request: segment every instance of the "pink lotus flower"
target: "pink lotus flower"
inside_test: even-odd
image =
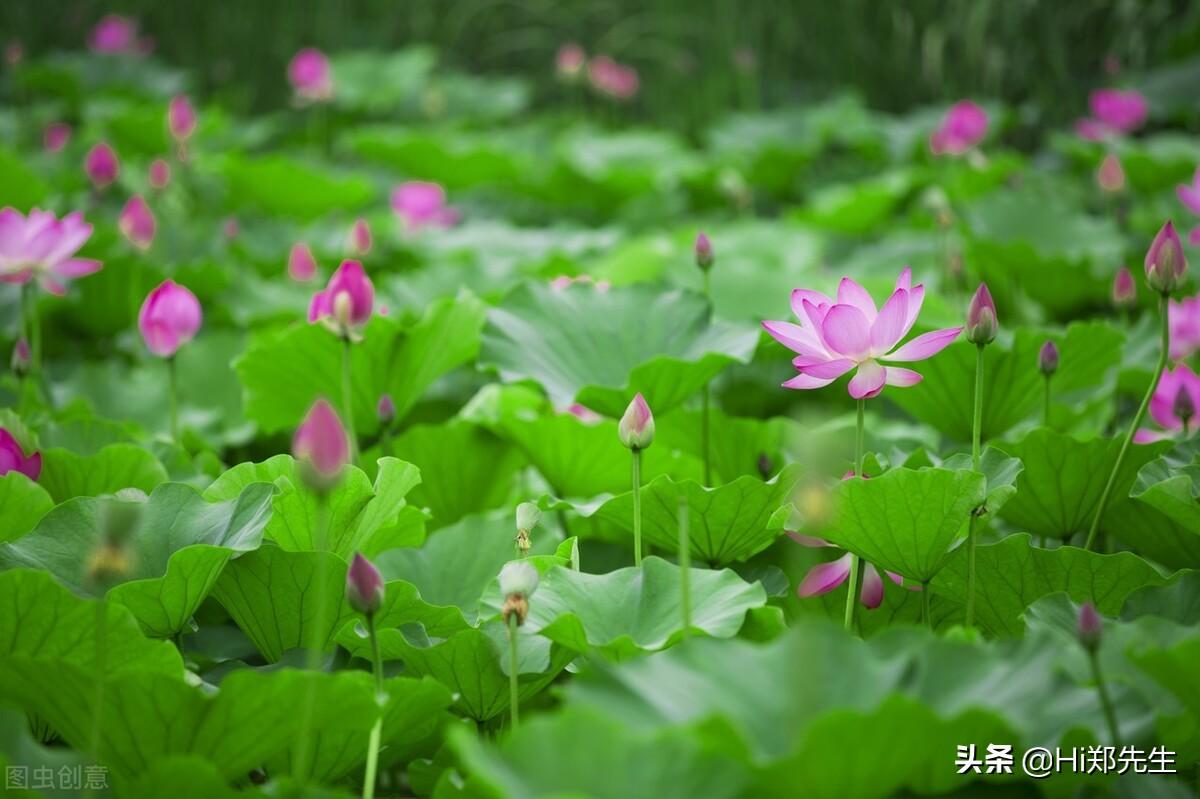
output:
[[[140,309],[138,320],[138,327],[147,347],[153,354],[166,358],[173,357],[180,348],[194,337],[201,325],[202,313],[199,301],[190,290],[168,279],[149,293]]]
[[[419,181],[409,181],[398,186],[391,192],[391,208],[403,220],[406,230],[415,231],[425,227],[445,228],[455,225],[459,219],[459,212],[446,204],[446,192],[438,183]]]
[[[1196,226],[1189,231],[1188,240],[1190,245],[1200,247],[1200,226]]]
[[[626,101],[634,97],[639,90],[640,82],[637,70],[632,67],[621,64],[606,56],[601,55],[593,58],[588,65],[588,77],[593,88],[600,93],[621,101]]]
[[[299,50],[291,60],[288,66],[288,78],[297,97],[305,101],[315,102],[329,100],[333,94],[333,81],[329,61],[321,50],[310,47]]]
[[[370,228],[366,220],[360,218],[355,221],[351,229],[349,236],[349,247],[352,254],[359,257],[367,255],[370,251],[372,246],[372,236]]]
[[[1101,190],[1110,194],[1118,193],[1124,189],[1126,182],[1125,173],[1118,157],[1114,153],[1109,153],[1103,159],[1098,169],[1096,176],[1097,183]]]
[[[962,331],[961,327],[942,329],[920,335],[896,349],[896,345],[908,334],[917,319],[924,297],[924,285],[911,286],[911,270],[906,267],[899,276],[895,289],[879,311],[864,288],[848,277],[839,283],[836,301],[819,292],[797,288],[792,295],[792,309],[802,324],[773,321],[763,321],[763,326],[772,337],[799,355],[792,363],[801,374],[782,384],[786,388],[809,389],[824,387],[852,369],[858,368],[849,385],[849,394],[857,400],[878,396],[886,385],[904,387],[914,385],[922,379],[920,374],[910,369],[883,365],[881,361],[911,362],[931,357],[946,347]]]
[[[1170,300],[1168,304],[1169,346],[1169,357],[1176,361],[1190,357],[1194,353],[1200,350],[1200,295],[1190,297],[1186,297],[1178,301]]]
[[[347,572],[345,594],[347,601],[354,610],[365,615],[371,615],[377,612],[382,605],[385,595],[384,581],[377,567],[360,553],[356,553]]]
[[[1149,248],[1144,260],[1144,267],[1148,285],[1157,292],[1169,293],[1180,286],[1187,268],[1187,264],[1180,239],[1171,221],[1169,219],[1156,235]]]
[[[291,248],[288,259],[288,273],[291,278],[299,282],[307,282],[315,277],[317,269],[315,258],[307,245],[303,243],[296,243]]]
[[[1181,203],[1193,214],[1200,215],[1200,168],[1198,168],[1195,173],[1191,184],[1182,184],[1177,187],[1177,195]]]
[[[173,138],[180,144],[184,143],[193,133],[197,124],[197,117],[194,109],[188,98],[184,95],[176,95],[170,102],[168,108],[168,128]]]
[[[1150,402],[1149,411],[1151,417],[1164,433],[1141,427],[1134,436],[1135,443],[1147,443],[1168,438],[1185,429],[1185,419],[1190,424],[1200,403],[1200,378],[1185,364],[1178,364],[1174,370],[1164,369]]]
[[[71,126],[65,123],[59,122],[54,122],[47,125],[44,130],[43,137],[43,142],[44,148],[47,153],[56,153],[61,151],[68,143],[72,132]]]
[[[343,337],[356,338],[360,330],[370,319],[374,303],[374,289],[360,262],[346,259],[338,268],[329,281],[325,289],[314,294],[310,303],[308,318],[309,323],[321,321],[329,328]]]
[[[43,288],[51,293],[60,295],[67,292],[63,280],[91,275],[102,267],[100,261],[73,257],[89,238],[93,229],[78,212],[71,213],[60,220],[51,212],[32,209],[27,217],[12,208],[5,208],[0,213],[0,281],[12,283],[24,283],[36,277]]]
[[[343,468],[349,461],[349,442],[346,430],[336,412],[325,399],[320,398],[311,407],[295,434],[292,447],[294,456],[312,467],[319,481],[327,483],[337,478]]]
[[[586,53],[578,43],[570,42],[561,46],[557,52],[555,62],[556,75],[561,79],[568,81],[573,81],[581,74],[586,62]]]
[[[127,17],[115,14],[110,14],[103,17],[90,32],[88,39],[88,46],[93,52],[101,54],[117,54],[137,52],[146,46],[137,39],[138,29],[137,22]]]
[[[148,176],[149,183],[152,188],[159,190],[166,188],[170,181],[171,173],[169,164],[163,158],[158,158],[153,161],[149,167]]]
[[[1140,127],[1146,119],[1148,108],[1145,99],[1136,91],[1125,91],[1114,89],[1100,89],[1092,92],[1089,96],[1089,104],[1092,117],[1079,120],[1075,127],[1077,134],[1086,140],[1097,141],[1117,135],[1128,133]]]
[[[113,148],[105,142],[101,142],[91,148],[85,158],[85,170],[94,187],[98,190],[104,189],[115,181],[119,175],[120,167],[117,155]]]
[[[930,136],[929,144],[931,152],[936,155],[960,155],[977,146],[987,133],[988,119],[986,112],[978,105],[971,101],[965,100],[954,104],[946,113],[938,127]]]
[[[32,481],[36,481],[40,475],[42,467],[42,458],[40,452],[35,452],[28,456],[25,456],[21,446],[14,437],[7,429],[0,427],[0,476],[14,471],[22,473]]]
[[[1112,293],[1113,304],[1120,307],[1131,305],[1136,301],[1136,287],[1131,271],[1127,267],[1121,266],[1114,278]]]
[[[148,250],[152,244],[156,233],[156,220],[151,210],[143,198],[139,195],[134,195],[126,203],[119,217],[119,228],[128,241],[140,250]]]

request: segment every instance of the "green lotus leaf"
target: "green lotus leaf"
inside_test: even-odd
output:
[[[21,473],[14,470],[0,476],[0,541],[9,541],[19,538],[32,530],[44,515],[52,509],[55,503],[47,490]]]
[[[75,497],[114,494],[124,488],[134,488],[148,494],[159,484],[167,481],[168,475],[163,466],[153,454],[142,447],[131,444],[112,444],[89,456],[81,456],[63,448],[51,448],[43,451],[43,471],[38,483],[49,492],[57,504]]]

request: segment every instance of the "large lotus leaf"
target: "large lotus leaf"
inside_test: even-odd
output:
[[[1024,469],[1017,479],[1017,494],[1000,509],[1000,516],[1017,528],[1031,533],[1065,539],[1089,530],[1105,485],[1114,466],[1122,443],[1121,439],[1093,439],[1085,442],[1043,427],[1030,431],[1021,441],[997,443],[996,448],[1023,461]],[[1128,451],[1113,487],[1105,513],[1129,502],[1129,490],[1139,470],[1148,462],[1170,447],[1170,443],[1135,445]],[[1119,534],[1107,515],[1101,527]]]
[[[992,447],[986,447],[981,454],[979,470],[986,476],[986,498],[985,507],[988,513],[996,513],[1016,492],[1016,481],[1024,466],[1018,458],[1008,457],[1002,452]],[[946,459],[941,465],[948,469],[960,470],[972,468],[971,454],[960,453]]]
[[[844,480],[835,489],[833,518],[828,529],[821,533],[827,540],[853,552],[877,566],[923,584],[933,578],[950,557],[952,547],[965,531],[969,513],[985,501],[987,481],[981,473],[934,468],[918,469],[894,468],[877,477],[865,480]]]
[[[13,207],[24,210],[34,207],[43,202],[49,192],[49,186],[28,166],[28,161],[7,147],[0,147],[0,188],[0,205]]]
[[[982,437],[986,442],[997,438],[1025,420],[1036,418],[1040,421],[1044,402],[1045,379],[1038,369],[1038,352],[1047,339],[1055,342],[1061,353],[1060,367],[1052,379],[1051,425],[1064,429],[1093,405],[1107,406],[1124,336],[1111,326],[1096,321],[1069,325],[1066,334],[1018,328],[1009,349],[995,343],[985,349]],[[959,340],[934,358],[921,362],[917,368],[924,378],[921,384],[886,395],[904,410],[955,441],[971,441],[976,360],[976,345]]]
[[[450,370],[473,359],[478,350],[484,308],[476,298],[465,293],[456,298],[444,298],[428,306],[423,317],[408,327],[389,317],[376,316],[367,324],[362,342],[351,346],[353,416],[355,429],[361,434],[375,433],[379,426],[376,409],[381,394],[391,395],[399,418],[403,418],[433,382]],[[281,330],[270,330],[254,334],[234,366],[245,389],[246,414],[269,433],[297,427],[316,398],[324,396],[346,417],[342,391],[343,343],[320,324],[299,323]]]
[[[149,635],[166,637],[182,631],[207,594],[226,562],[236,553],[257,549],[271,514],[272,485],[261,483],[249,484],[227,501],[209,503],[194,488],[178,483],[162,483],[141,507],[128,544],[129,568],[121,584],[111,589],[110,598],[129,605]],[[73,590],[84,592],[90,588],[86,576],[86,554],[94,551],[102,540],[106,499],[76,498],[60,505],[45,516],[32,533],[0,547],[0,564],[44,569]]]
[[[690,547],[693,557],[713,565],[725,565],[746,560],[770,546],[781,533],[792,509],[792,495],[803,470],[799,465],[790,465],[768,483],[749,474],[714,488],[707,488],[692,480],[676,481],[665,475],[655,479],[641,489],[642,533],[646,542],[657,548],[672,551],[678,550],[680,505],[681,496],[687,501]],[[627,492],[605,502],[594,514],[599,520],[633,534],[633,493]]]
[[[839,183],[825,186],[813,195],[805,205],[793,212],[792,217],[821,229],[848,235],[862,235],[877,229],[894,213],[896,209],[919,185],[919,175],[912,170],[900,168],[851,183]]]
[[[33,529],[44,515],[54,507],[54,501],[47,490],[18,471],[11,471],[4,475],[0,475],[0,542],[13,540],[21,537]]]
[[[450,191],[484,185],[514,184],[523,181],[538,168],[536,144],[526,136],[514,135],[508,130],[471,131],[458,129],[452,131],[378,125],[356,128],[348,133],[346,141],[351,150],[366,160],[382,164],[416,178],[438,182]]]
[[[701,158],[674,135],[660,131],[628,129],[614,132],[581,127],[560,138],[557,144],[557,157],[571,170],[572,176],[584,179],[586,190],[598,189],[600,194],[619,199],[649,194],[660,195],[703,169]],[[563,198],[564,204],[569,204],[571,198]]]
[[[201,757],[193,755],[172,755],[155,761],[147,770],[132,778],[119,778],[114,781],[117,795],[132,797],[151,796],[170,797],[174,799],[238,799],[243,796],[242,792],[228,784],[212,764]]]
[[[1200,689],[1195,678],[1195,665],[1200,657],[1200,638],[1193,637],[1166,647],[1150,648],[1129,653],[1130,660],[1176,698],[1180,706],[1181,713],[1160,717],[1158,727],[1167,744],[1179,753],[1183,762],[1200,758]]]
[[[1168,619],[1182,625],[1194,625],[1200,622],[1200,571],[1180,571],[1161,584],[1150,584],[1130,594],[1122,610],[1122,619],[1135,619],[1144,616],[1154,616]]]
[[[361,176],[344,175],[281,155],[274,155],[251,159],[236,155],[227,155],[219,167],[228,184],[230,197],[234,199],[239,207],[263,210],[269,214],[302,219],[314,219],[334,210],[353,211],[366,206],[376,196],[376,190],[369,180]]]
[[[155,456],[143,447],[130,444],[112,444],[89,456],[82,456],[61,448],[51,448],[43,451],[43,471],[38,481],[51,495],[57,504],[78,496],[97,496],[103,494],[113,494],[124,488],[135,488],[148,494],[159,484],[168,481],[167,472]]]
[[[681,568],[658,557],[648,557],[640,567],[629,567],[598,576],[562,567],[551,568],[542,577],[530,604],[530,612],[523,629],[546,637],[576,652],[598,651],[611,658],[621,659],[669,647],[685,637],[681,609]],[[691,603],[691,629],[719,638],[728,638],[738,634],[750,609],[766,605],[766,594],[761,584],[745,582],[731,570],[690,569],[689,576]],[[501,598],[498,590],[485,594],[483,606],[499,615]]]
[[[1200,470],[1200,444],[1188,442],[1150,462],[1140,471],[1130,493],[1133,498],[1154,508],[1196,538],[1195,545],[1200,545]]]
[[[576,400],[603,414],[619,417],[636,392],[642,392],[655,413],[663,413],[685,401],[733,361],[748,361],[758,340],[758,331],[749,325],[735,326],[710,320],[709,306],[702,295],[685,291],[664,292],[645,285],[599,291],[588,285],[573,285],[559,291],[543,284],[527,283],[512,291],[499,306],[489,311],[479,363],[496,368],[504,381],[531,380],[540,383],[555,404],[563,408]]]
[[[205,498],[224,499],[237,495],[254,483],[272,483],[279,489],[273,501],[273,513],[265,532],[266,537],[288,551],[329,550],[348,560],[357,550],[372,554],[377,551],[375,536],[388,536],[393,528],[418,512],[407,505],[406,494],[422,480],[419,471],[411,464],[392,458],[380,458],[375,483],[371,483],[364,472],[354,467],[345,468],[340,482],[325,497],[324,506],[316,493],[306,487],[294,459],[288,455],[277,455],[261,463],[243,463],[224,473],[205,491]],[[318,546],[318,539],[323,533],[326,537],[323,546]],[[400,545],[389,539],[391,546]]]
[[[394,114],[406,104],[414,103],[426,86],[436,65],[437,52],[427,46],[411,46],[391,52],[356,51],[339,53],[331,59],[332,78],[337,88],[333,101],[337,107],[372,114]]]
[[[708,447],[714,484],[721,484],[745,475],[773,475],[785,460],[785,453],[792,444],[805,440],[812,431],[790,418],[776,417],[764,420],[727,415],[714,407],[710,411]],[[662,447],[691,455],[703,462],[704,448],[702,429],[702,413],[698,410],[679,409],[663,417],[656,417],[656,430],[653,448]],[[643,452],[643,458],[649,462],[651,450]]]
[[[49,775],[53,778],[61,773],[83,776],[85,767],[91,765],[91,760],[86,753],[74,751],[60,746],[48,746],[36,739],[24,714],[14,708],[0,707],[0,767],[6,774],[6,795],[19,797],[33,794],[18,788],[23,775],[26,787],[33,785],[39,776]],[[35,795],[52,799],[69,799],[79,795],[79,791],[71,788],[71,782],[66,782],[61,790],[44,790],[45,782],[40,780],[42,789]]]

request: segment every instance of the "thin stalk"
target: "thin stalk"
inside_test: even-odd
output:
[[[1095,542],[1100,522],[1110,497],[1114,485],[1135,433],[1143,419],[1167,362],[1169,349],[1170,335],[1168,312],[1168,295],[1164,293],[1160,296],[1159,307],[1161,322],[1161,351],[1151,382],[1139,408],[1134,417],[1119,451],[1118,456],[1104,488],[1084,546],[1085,550],[1091,550]]]
[[[690,585],[690,546],[689,523],[689,509],[686,498],[681,495],[679,499],[678,522],[679,542],[678,563],[680,571],[681,608],[683,627],[683,637],[690,635],[691,623]]]
[[[516,613],[510,613],[507,624],[509,643],[509,674],[511,727],[515,732],[519,727],[519,690],[518,667],[518,621]]]
[[[43,378],[42,367],[42,335],[37,306],[36,283],[31,279],[22,286],[22,311],[23,323],[27,330],[27,339],[30,350],[30,364],[29,375],[38,390],[43,391],[46,399],[50,399],[49,392],[46,388]]]
[[[1051,404],[1051,378],[1048,374],[1045,378],[1044,406],[1043,421],[1043,425],[1049,427]]]
[[[703,388],[702,400],[701,433],[703,454],[705,486],[713,486],[712,478],[710,446],[710,417],[711,395],[710,387],[708,383]]]
[[[93,721],[91,741],[91,753],[96,764],[101,764],[102,721],[105,699],[107,647],[107,602],[102,588],[101,593],[95,602],[95,664],[94,673],[96,677],[95,707],[93,714]]]
[[[931,632],[933,628],[932,622],[930,605],[931,601],[928,582],[922,583],[921,598],[921,613],[922,621]]]
[[[325,608],[327,597],[327,557],[319,556],[313,573],[315,614],[312,625],[305,632],[305,672],[316,672],[320,670],[327,622]],[[310,764],[314,756],[313,724],[316,702],[316,679],[309,678],[301,708],[297,752],[293,767],[293,777],[302,781],[308,778]],[[327,552],[328,520],[328,497],[322,492],[317,494],[317,506],[314,523],[313,550],[318,553]]]
[[[172,439],[176,444],[180,444],[178,405],[178,393],[177,370],[175,355],[167,358],[170,431]]]
[[[350,464],[358,465],[358,442],[353,413],[353,392],[351,351],[352,343],[348,336],[343,338],[342,371],[342,394],[344,419],[349,438],[350,452]]]
[[[1089,658],[1093,675],[1111,739],[1111,745],[1120,746],[1119,729],[1117,724],[1115,710],[1108,692],[1099,663],[1098,653],[1094,651],[1089,651]]]
[[[377,767],[383,720],[381,715],[374,724],[370,734],[362,795],[363,799],[373,799],[375,791]],[[382,657],[373,612],[365,615],[372,649],[372,660],[377,702],[382,705],[386,700],[386,693],[384,687]]]
[[[980,472],[981,448],[981,435],[983,400],[984,350],[985,345],[977,344],[977,350],[972,439],[972,467],[975,472]],[[965,623],[967,627],[973,626],[976,585],[977,516],[973,508],[968,523],[968,566]]]
[[[848,632],[852,632],[855,627],[856,601],[863,565],[856,554],[851,553],[849,583],[844,615],[844,629]],[[857,414],[854,465],[854,479],[862,478],[865,436],[865,399],[859,399],[857,403]]]
[[[633,509],[635,561],[635,565],[640,566],[642,562],[642,536],[641,529],[642,525],[641,502],[641,450],[635,447],[632,451],[632,474],[631,478],[633,495]]]

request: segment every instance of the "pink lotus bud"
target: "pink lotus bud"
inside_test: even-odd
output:
[[[150,292],[142,305],[138,319],[138,326],[147,348],[155,355],[168,358],[173,357],[181,346],[189,342],[200,328],[202,319],[201,307],[195,295],[188,289],[168,279]]]
[[[1048,377],[1056,372],[1058,368],[1060,360],[1060,355],[1057,345],[1052,341],[1048,340],[1042,346],[1039,352],[1038,365],[1041,372]]]
[[[197,124],[197,117],[194,109],[188,98],[184,95],[176,95],[170,102],[168,108],[168,128],[173,138],[180,143],[185,142],[193,133]]]
[[[931,152],[936,155],[961,155],[979,144],[986,135],[989,123],[987,113],[977,104],[967,99],[956,103],[947,111],[938,127],[930,136],[929,144]]]
[[[367,255],[370,251],[372,246],[372,237],[370,228],[366,220],[360,218],[354,222],[349,237],[350,249],[353,255],[360,257]]]
[[[1090,602],[1085,602],[1079,609],[1077,628],[1077,637],[1084,648],[1090,652],[1094,652],[1099,648],[1103,629],[1103,622],[1094,605]]]
[[[353,260],[345,260],[330,279],[325,290],[315,293],[310,304],[308,318],[309,322],[323,321],[340,335],[352,337],[370,318],[374,303],[374,289],[360,262]]]
[[[985,283],[981,283],[969,304],[966,329],[966,336],[969,341],[978,345],[985,345],[991,343],[995,338],[998,328],[998,322],[995,304]]]
[[[393,400],[390,394],[385,393],[379,397],[377,405],[377,417],[382,425],[386,427],[396,418],[396,408]]]
[[[572,81],[578,78],[586,64],[586,53],[578,43],[570,42],[561,46],[556,54],[555,67],[556,73],[559,78],[566,81]]]
[[[370,616],[377,612],[382,605],[385,595],[385,587],[383,579],[377,567],[360,553],[356,553],[347,573],[345,595],[348,602],[355,611]]]
[[[293,456],[305,462],[309,468],[305,473],[313,488],[326,489],[332,486],[349,460],[349,443],[346,430],[337,414],[327,401],[322,398],[315,402],[296,431],[293,441]]]
[[[106,188],[116,180],[119,174],[119,163],[117,155],[113,148],[105,142],[101,142],[91,148],[85,159],[85,170],[94,187],[98,190]]]
[[[1124,171],[1120,161],[1115,154],[1109,153],[1103,159],[1097,173],[1097,183],[1104,192],[1112,194],[1121,192],[1125,187],[1126,180]]]
[[[22,473],[32,481],[36,481],[40,475],[42,467],[42,458],[40,452],[35,452],[26,457],[20,444],[10,432],[4,428],[0,427],[0,476],[15,471]]]
[[[708,271],[713,265],[715,259],[713,249],[710,241],[705,233],[701,232],[697,235],[695,242],[694,249],[695,261],[698,267],[704,271]]]
[[[47,125],[43,134],[43,142],[44,148],[47,153],[56,153],[61,151],[65,147],[69,140],[72,132],[71,126],[65,123],[59,122],[54,122]]]
[[[126,203],[119,217],[119,228],[128,241],[139,249],[144,251],[149,249],[153,242],[156,230],[156,222],[152,212],[147,204],[140,195],[134,195]]]
[[[638,392],[628,406],[618,425],[618,432],[621,443],[631,450],[641,450],[649,447],[653,442],[655,431],[655,423],[650,409],[642,394]]]
[[[237,238],[240,233],[240,225],[236,217],[229,217],[222,223],[222,232],[225,238],[231,241]]]
[[[1171,221],[1167,221],[1156,236],[1147,252],[1144,265],[1148,284],[1154,290],[1164,294],[1168,294],[1178,288],[1182,283],[1187,266],[1186,260],[1182,247],[1182,243]]]
[[[101,54],[114,54],[134,52],[138,49],[137,33],[138,29],[137,23],[130,18],[114,14],[109,14],[102,18],[91,31],[88,38],[88,46],[93,52]]]
[[[162,190],[169,184],[171,175],[169,164],[163,158],[157,158],[150,164],[148,176],[150,186],[157,190]]]
[[[1186,384],[1181,384],[1176,393],[1173,401],[1172,408],[1175,416],[1181,420],[1185,429],[1195,416],[1196,412],[1196,404]]]
[[[315,258],[307,245],[303,243],[295,243],[289,252],[288,265],[288,273],[291,278],[299,282],[307,282],[315,277],[317,269]]]
[[[27,342],[24,338],[20,338],[16,342],[11,356],[10,363],[12,371],[19,377],[23,377],[29,372],[32,362],[30,349]]]
[[[459,221],[459,210],[447,205],[445,188],[436,183],[424,181],[408,181],[394,188],[390,196],[391,208],[403,220],[406,230],[415,231],[425,227],[443,228],[452,226]]]
[[[326,56],[319,49],[309,47],[297,52],[288,65],[288,78],[297,97],[306,101],[321,101],[330,99],[333,94],[333,83],[330,65]]]
[[[1132,305],[1136,299],[1136,286],[1130,270],[1126,267],[1122,266],[1118,271],[1114,279],[1112,291],[1112,298],[1114,305],[1121,307]]]

